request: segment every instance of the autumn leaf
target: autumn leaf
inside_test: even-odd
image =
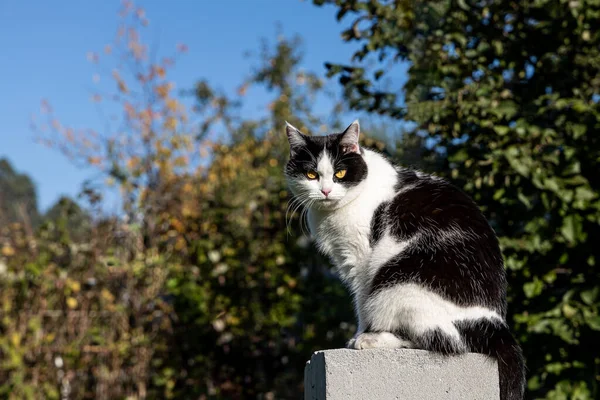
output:
[[[98,156],[94,157],[88,157],[88,162],[89,164],[97,166],[101,164],[102,162],[102,158]]]
[[[66,301],[68,307],[72,309],[75,309],[78,305],[78,303],[76,299],[72,297],[68,297]]]
[[[166,74],[165,69],[164,67],[160,66],[156,66],[154,69],[155,73],[161,78],[164,78]]]
[[[170,83],[165,83],[163,84],[157,85],[155,89],[156,92],[160,97],[165,98],[169,95],[169,92],[171,89],[172,84]]]
[[[4,256],[9,257],[14,255],[15,253],[15,251],[13,247],[7,244],[5,244],[2,248],[1,252],[0,253]]]
[[[168,110],[173,112],[177,111],[179,104],[179,102],[175,99],[167,99],[166,102],[166,106]]]

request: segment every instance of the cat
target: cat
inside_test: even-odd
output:
[[[284,172],[294,198],[308,207],[308,224],[319,251],[331,259],[339,276],[352,295],[357,318],[357,332],[346,346],[355,349],[382,348],[418,348],[449,355],[470,352],[483,353],[498,360],[501,400],[519,400],[523,398],[525,382],[525,366],[522,350],[512,335],[506,322],[506,281],[503,259],[495,233],[473,200],[461,190],[442,178],[394,165],[378,152],[359,146],[360,125],[355,120],[344,132],[322,136],[307,136],[288,123],[286,129],[290,150],[290,160],[286,163]]]

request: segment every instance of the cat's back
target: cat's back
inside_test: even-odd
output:
[[[408,238],[418,232],[439,235],[445,239],[448,235],[463,234],[474,234],[482,236],[491,235],[491,241],[497,243],[495,236],[488,222],[475,202],[464,192],[454,185],[441,178],[416,171],[400,169],[398,173],[398,181],[395,197],[384,206],[380,208],[379,212],[385,211],[388,217],[395,222],[392,227],[394,234],[400,238]]]
[[[395,198],[380,205],[375,211],[372,219],[370,241],[375,262],[371,292],[400,283],[416,283],[429,288],[456,304],[463,306],[486,306],[504,315],[505,309],[504,295],[506,286],[502,257],[496,235],[477,205],[466,193],[450,183],[440,178],[414,171],[399,169]],[[395,249],[399,250],[394,256]]]

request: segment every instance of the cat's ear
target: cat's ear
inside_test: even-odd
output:
[[[350,124],[342,134],[340,142],[340,146],[342,147],[344,153],[355,153],[360,154],[359,141],[360,132],[360,128],[358,120],[356,120]]]
[[[290,151],[291,155],[295,155],[299,150],[307,144],[307,140],[306,136],[302,134],[299,130],[292,125],[286,121],[286,133],[289,141],[290,147]]]

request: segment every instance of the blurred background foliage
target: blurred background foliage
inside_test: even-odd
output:
[[[99,398],[291,399],[301,397],[304,364],[314,350],[341,347],[355,330],[350,299],[306,235],[306,227],[288,192],[282,172],[288,151],[282,128],[287,120],[305,132],[319,133],[342,128],[347,111],[388,115],[390,122],[365,124],[362,144],[388,154],[401,164],[447,176],[475,197],[501,238],[509,279],[510,321],[527,354],[529,399],[599,399],[600,355],[595,346],[600,330],[598,268],[600,233],[599,129],[600,63],[600,4],[596,1],[440,1],[313,0],[315,4],[338,8],[338,17],[349,25],[342,38],[362,44],[349,65],[326,64],[331,76],[338,76],[344,96],[336,96],[316,74],[302,70],[302,39],[281,35],[262,42],[249,60],[249,75],[232,98],[203,80],[179,93],[169,75],[172,66],[188,49],[181,44],[174,55],[158,59],[150,55],[143,39],[148,22],[143,10],[126,1],[119,16],[121,24],[114,43],[89,58],[94,64],[110,66],[115,92],[93,95],[93,101],[120,110],[120,128],[106,132],[73,129],[61,122],[47,101],[36,130],[39,141],[58,150],[77,164],[96,167],[103,180],[86,183],[78,200],[62,198],[44,214],[37,209],[34,182],[14,169],[7,160],[0,160],[0,398],[18,399]],[[240,117],[245,97],[257,88],[269,94],[264,115],[252,119]],[[119,189],[123,212],[113,217],[102,212],[104,188]],[[408,80],[402,91],[385,81],[402,61],[409,61]],[[331,109],[316,108],[323,96],[330,99]]]

